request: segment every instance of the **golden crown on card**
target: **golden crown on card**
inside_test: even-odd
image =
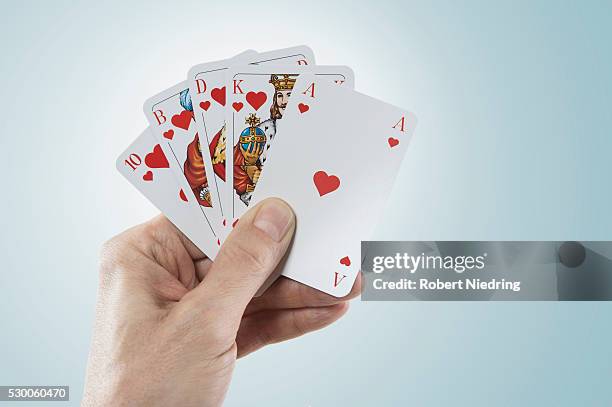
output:
[[[292,90],[295,84],[297,75],[283,74],[272,74],[269,82],[273,85],[276,91],[285,90]]]

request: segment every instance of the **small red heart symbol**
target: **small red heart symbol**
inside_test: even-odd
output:
[[[142,177],[144,181],[152,181],[153,179],[153,175],[152,171],[147,171]]]
[[[147,154],[145,157],[145,163],[148,167],[153,168],[169,168],[169,163],[160,145],[158,143],[154,148],[152,152]]]
[[[350,257],[346,256],[341,259],[340,260],[340,264],[347,266],[347,267],[351,265]]]
[[[261,91],[262,92],[252,92],[252,91],[247,93],[246,97],[246,101],[257,111],[265,102],[267,100],[267,96],[265,92]]]
[[[211,104],[211,102],[209,101],[202,101],[204,102],[200,102],[199,106],[205,111],[207,111]]]
[[[211,97],[222,106],[225,106],[226,100],[226,88],[225,86],[221,88],[213,88],[211,92]]]
[[[177,127],[181,128],[185,130],[188,130],[191,122],[192,116],[192,112],[187,110],[183,110],[182,112],[173,116],[171,120],[172,124]]]
[[[300,113],[304,113],[308,111],[309,109],[309,105],[303,103],[299,103],[298,106],[298,111],[299,109]]]
[[[240,220],[238,219],[237,219],[233,221],[232,226],[234,228],[238,222]]]
[[[236,102],[232,103],[232,106],[236,112],[239,112],[243,107],[243,103],[241,102]]]
[[[328,175],[325,171],[318,171],[313,175],[313,180],[318,192],[321,197],[338,189],[340,185],[340,179],[336,176],[332,175]]]
[[[388,139],[388,143],[391,148],[392,148],[398,145],[400,141],[398,141],[400,140],[392,137],[389,137]]]
[[[172,140],[174,136],[174,130],[170,129],[171,130],[166,131],[163,133],[163,137],[167,139]]]
[[[184,191],[182,190],[184,189],[180,189],[179,196],[184,202],[188,202],[187,196],[186,195]]]

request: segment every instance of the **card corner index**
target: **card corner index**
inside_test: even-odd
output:
[[[184,80],[146,99],[143,105],[143,109],[145,112],[145,114],[150,114],[154,107],[159,104],[172,97],[178,95],[184,91],[189,89],[189,80]]]
[[[153,110],[153,107],[155,103],[155,97],[157,96],[153,96],[148,98],[144,101],[142,108],[144,114],[148,121],[150,121],[150,115]]]
[[[329,290],[328,293],[333,296],[339,298],[345,297],[347,295],[352,291],[353,287],[355,284],[359,272],[354,276],[350,276],[352,277],[346,276],[347,279],[351,279],[347,281],[347,284],[345,284],[341,287],[336,287],[332,290]]]
[[[302,56],[309,58],[312,65],[316,64],[314,52],[313,51],[308,45],[303,44],[295,47],[296,51],[300,52],[304,55]]]
[[[202,71],[201,67],[205,65],[206,64],[199,64],[192,66],[188,71],[186,80],[191,84],[191,82],[195,80],[197,75]]]
[[[138,145],[142,143],[144,138],[149,137],[152,142],[155,140],[151,138],[150,127],[146,127],[137,137],[134,141],[127,146],[117,157],[115,161],[115,167],[121,174],[124,167],[122,165],[125,161],[126,154],[130,155],[130,151],[133,151]]]

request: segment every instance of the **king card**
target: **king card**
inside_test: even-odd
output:
[[[219,205],[216,199],[214,206],[219,206],[219,214],[223,224],[222,231],[228,231],[227,224],[227,203],[232,198],[223,196],[229,190],[226,186],[226,127],[225,122],[226,96],[225,71],[232,66],[248,64],[282,64],[303,66],[314,64],[314,56],[311,49],[302,45],[258,54],[253,52],[249,54],[244,53],[230,60],[207,63],[194,66],[189,72],[188,77],[194,112],[203,154],[203,158],[208,175],[209,189],[213,191],[213,196],[219,197]]]
[[[228,108],[226,112],[227,141],[231,147],[226,149],[226,159],[234,164],[227,168],[227,179],[232,181],[225,188],[231,187],[231,211],[232,219],[236,220],[246,211],[255,188],[262,175],[263,168],[271,152],[271,147],[275,142],[282,117],[299,74],[303,72],[312,72],[319,81],[325,81],[337,86],[343,86],[352,89],[354,85],[354,76],[352,70],[345,66],[333,66],[297,67],[292,68],[273,66],[252,66],[235,67],[227,71],[227,86],[230,90],[228,97]]]

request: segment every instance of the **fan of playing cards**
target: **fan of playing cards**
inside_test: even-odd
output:
[[[292,247],[280,272],[288,277],[335,296],[348,294],[360,269],[360,241],[368,239],[385,204],[416,124],[413,114],[355,91],[353,71],[345,66],[317,66],[311,49],[305,46],[260,53],[248,50],[230,59],[196,65],[187,73],[189,78],[145,101],[144,111],[150,125],[117,160],[117,169],[173,223],[210,258],[214,259],[225,239],[248,207],[268,197],[278,197],[287,201],[296,214],[297,228]]]

